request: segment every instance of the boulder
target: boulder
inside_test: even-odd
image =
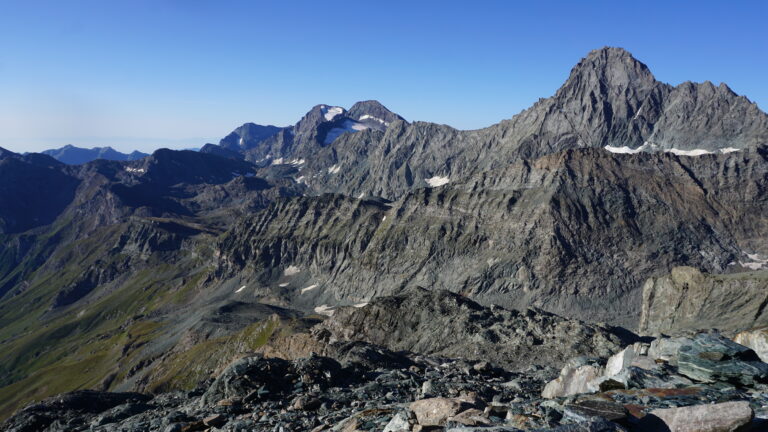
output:
[[[644,417],[640,425],[640,430],[648,432],[655,431],[686,432],[727,432],[734,431],[750,422],[753,417],[753,412],[747,401],[741,401],[704,405],[697,405],[684,407],[652,410],[648,415]]]
[[[743,385],[751,385],[757,382],[764,382],[768,380],[768,364],[762,362],[754,351],[736,343],[715,332],[697,334],[690,344],[681,346],[678,355],[678,367],[680,373],[692,379],[702,382],[715,382],[720,381]]]
[[[384,428],[382,432],[406,432],[411,430],[411,427],[408,421],[408,418],[406,414],[402,412],[396,413]]]
[[[470,408],[448,419],[451,422],[460,424],[468,426],[483,426],[491,424],[488,418],[483,411],[474,408]]]
[[[623,369],[630,366],[644,356],[648,351],[648,346],[640,343],[636,343],[627,347],[623,350],[609,358],[605,368],[605,375],[610,376],[618,374]]]
[[[549,399],[584,393],[592,393],[599,390],[599,385],[596,380],[603,375],[603,368],[595,364],[589,364],[583,357],[570,360],[561,371],[559,377],[547,384],[542,392],[542,397]]]
[[[691,344],[693,339],[687,337],[667,338],[660,337],[652,341],[647,354],[650,359],[666,362],[674,366],[677,366],[678,353],[681,346]]]
[[[756,329],[741,332],[736,335],[734,339],[735,342],[750,348],[755,351],[759,358],[764,362],[768,362],[768,327]]]
[[[214,404],[220,400],[230,398],[276,397],[280,393],[286,390],[289,384],[286,380],[289,371],[290,363],[281,359],[267,359],[257,356],[241,358],[228,366],[215,380],[207,390],[201,399],[201,405],[207,405]]]
[[[472,405],[459,399],[437,397],[439,398],[432,398],[419,400],[410,404],[410,408],[416,416],[418,424],[424,426],[443,426],[448,419],[472,407]]]

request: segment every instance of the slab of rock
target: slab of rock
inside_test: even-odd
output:
[[[411,403],[409,408],[416,416],[418,424],[425,426],[443,426],[448,419],[472,407],[472,405],[459,399],[437,397],[439,398],[432,398],[419,400]]]
[[[721,381],[744,385],[752,385],[757,382],[768,382],[768,364],[762,362],[754,351],[736,343],[715,332],[697,334],[691,343],[680,347],[678,357],[678,367],[680,373],[692,379],[703,382],[714,382]]]
[[[223,415],[219,414],[214,414],[203,419],[203,423],[207,426],[214,427],[218,427],[224,425],[227,421],[227,420]]]
[[[605,375],[608,376],[617,375],[622,369],[631,365],[634,359],[641,355],[638,344],[633,344],[616,354],[610,357],[607,362],[605,369]]]
[[[598,380],[603,374],[603,369],[601,366],[592,364],[583,364],[583,361],[578,358],[570,360],[561,371],[559,377],[547,384],[542,392],[542,397],[549,399],[584,393],[592,393],[599,390]]]
[[[597,421],[578,423],[563,425],[556,427],[538,431],[541,432],[626,432],[625,428],[613,422],[603,420],[601,421]]]
[[[756,353],[763,362],[768,362],[768,327],[745,331],[738,333],[734,338],[735,342],[750,348],[756,352]]]
[[[564,405],[564,415],[569,418],[577,422],[599,421],[603,419],[611,421],[620,421],[627,418],[627,411],[624,406],[618,403],[602,399],[583,399]]]
[[[457,423],[468,426],[481,426],[490,425],[491,423],[488,418],[483,411],[474,408],[470,408],[448,419],[449,422]]]
[[[392,418],[387,424],[383,430],[383,432],[404,432],[410,431],[411,427],[408,421],[407,414],[400,412],[395,414]]]
[[[654,410],[644,417],[640,425],[640,430],[649,432],[654,431],[687,432],[731,432],[747,424],[752,420],[754,414],[747,401],[740,401],[706,405],[699,405],[684,407]]]
[[[666,362],[674,366],[677,366],[678,353],[681,346],[693,343],[692,339],[685,337],[678,337],[676,338],[658,338],[652,341],[647,354],[650,359]]]

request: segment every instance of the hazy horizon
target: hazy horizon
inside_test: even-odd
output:
[[[511,117],[541,98],[551,96],[566,79],[572,67],[591,50],[606,46],[623,47],[648,66],[658,80],[675,85],[685,81],[725,83],[763,108],[768,107],[768,57],[764,55],[768,34],[764,24],[768,5],[756,1],[739,3],[697,2],[625,4],[552,2],[522,6],[506,2],[486,2],[468,7],[464,2],[394,2],[385,7],[376,4],[328,5],[320,3],[260,4],[236,1],[208,2],[167,0],[125,3],[86,1],[65,4],[51,1],[0,5],[0,146],[16,152],[40,151],[69,144],[85,148],[109,146],[123,152],[196,147],[217,141],[245,122],[283,126],[293,124],[314,105],[322,103],[349,107],[358,100],[376,99],[407,119],[447,124],[460,129],[478,129]]]

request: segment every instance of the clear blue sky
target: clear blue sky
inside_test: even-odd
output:
[[[607,45],[624,47],[649,66],[658,79],[675,85],[686,80],[725,82],[739,94],[745,94],[765,110],[768,104],[768,1],[519,2],[511,1],[204,1],[186,0],[74,1],[0,0],[0,145],[15,151],[36,151],[70,143],[82,146],[109,145],[121,150],[190,147],[217,140],[243,122],[282,125],[295,123],[313,104],[324,103],[348,107],[357,100],[377,99],[408,119],[443,123],[464,129],[479,128],[510,117],[542,97],[550,96],[565,80],[572,66],[590,50]]]

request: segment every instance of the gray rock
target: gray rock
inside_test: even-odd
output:
[[[670,432],[732,432],[749,423],[753,417],[753,412],[748,402],[729,402],[707,405],[699,405],[684,407],[654,410],[641,421],[640,430],[649,432],[654,431],[666,430]]]
[[[721,275],[707,274],[690,267],[675,267],[669,275],[649,279],[643,286],[643,299],[639,330],[643,334],[663,333],[676,334],[710,328],[715,328],[731,334],[741,330],[768,325],[768,311],[764,306],[768,300],[768,273],[756,273]],[[743,261],[748,261],[747,257],[739,257]]]
[[[720,381],[743,385],[751,385],[757,382],[766,382],[768,378],[768,364],[762,362],[753,351],[728,339],[717,333],[701,333],[696,335],[691,343],[680,347],[678,365],[680,373],[692,379],[703,382],[713,382]]]

